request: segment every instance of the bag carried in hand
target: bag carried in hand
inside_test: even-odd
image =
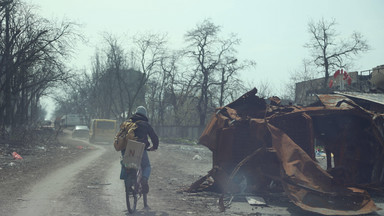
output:
[[[128,140],[128,139],[132,140],[136,140],[137,138],[135,135],[134,131],[137,127],[137,125],[136,123],[131,121],[132,120],[130,120],[123,122],[120,126],[120,130],[116,135],[114,142],[114,146],[116,151],[120,151],[126,148]]]

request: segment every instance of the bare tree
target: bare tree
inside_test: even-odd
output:
[[[160,63],[163,58],[166,48],[166,35],[148,33],[136,36],[133,40],[133,48],[134,58],[139,61],[139,70],[142,74],[140,76],[137,81],[137,86],[134,90],[130,91],[128,96],[129,102],[128,111],[130,114],[133,110],[134,106],[136,106],[137,98],[140,92],[143,92],[144,88],[151,76],[160,71]]]
[[[14,125],[27,123],[36,119],[40,97],[50,88],[56,83],[64,81],[70,77],[69,71],[65,68],[64,63],[65,58],[69,57],[73,48],[73,44],[74,38],[80,37],[75,32],[76,24],[71,22],[64,21],[58,24],[39,17],[34,13],[31,6],[16,0],[8,2],[4,9],[0,11],[0,54],[2,57],[0,64],[1,68],[0,73],[0,121],[6,125]]]
[[[90,76],[86,71],[77,72],[77,76],[72,77],[66,84],[68,85],[62,85],[58,88],[55,89],[55,97],[52,97],[55,101],[57,105],[56,114],[58,116],[60,116],[74,113],[89,117],[89,110],[91,106],[89,106],[92,94],[90,92],[91,87]]]
[[[132,113],[135,106],[139,105],[145,105],[145,92],[153,86],[148,84],[151,77],[160,71],[160,63],[165,51],[165,36],[153,34],[138,36],[132,40],[131,47],[132,49],[128,52],[121,44],[116,36],[105,34],[104,39],[106,46],[101,52],[97,51],[93,63],[92,76],[86,76],[81,83],[88,88],[88,95],[83,97],[90,99],[85,105],[87,108],[87,115],[93,118],[113,118],[123,120]],[[69,95],[65,95],[65,99],[74,101],[81,89],[73,87],[71,88],[76,90],[75,92],[71,91]],[[129,67],[129,62],[133,65],[141,65],[135,69]],[[151,92],[158,92],[159,87],[154,85],[155,89]],[[139,63],[134,62],[135,58],[139,60]],[[72,83],[78,82],[73,79]],[[77,86],[81,84],[71,84]],[[83,83],[87,82],[91,84]]]
[[[92,95],[92,108],[93,112],[90,113],[91,117],[96,118],[114,118],[122,120],[127,117],[127,108],[131,106],[132,100],[132,92],[136,93],[138,88],[143,89],[137,93],[136,100],[144,101],[144,89],[140,87],[139,80],[141,79],[142,73],[138,71],[129,68],[128,64],[129,60],[126,54],[127,52],[120,43],[116,36],[105,34],[104,39],[106,46],[102,51],[102,53],[96,52],[93,64],[92,78],[90,81],[92,84],[90,91]]]
[[[304,59],[300,68],[292,72],[290,72],[289,79],[287,82],[283,83],[282,91],[280,95],[281,95],[282,99],[285,99],[290,101],[294,101],[296,96],[298,96],[296,90],[297,83],[301,83],[302,81],[305,85],[305,88],[312,89],[316,88],[315,87],[314,79],[316,78],[316,72],[313,64],[311,64],[310,60]]]
[[[220,77],[217,84],[219,87],[219,97],[218,102],[220,107],[224,106],[226,102],[232,101],[233,96],[236,98],[244,93],[242,93],[236,96],[232,94],[240,90],[244,90],[241,80],[237,77],[237,73],[242,70],[255,66],[256,62],[250,60],[246,60],[242,62],[238,62],[238,59],[231,57],[225,57],[219,67],[219,71]],[[228,100],[226,99],[231,98]]]
[[[367,42],[364,38],[363,35],[357,32],[354,32],[349,39],[342,39],[338,41],[338,34],[335,29],[337,24],[335,20],[327,21],[323,19],[316,23],[312,21],[308,24],[308,30],[311,36],[310,42],[304,45],[306,48],[310,49],[312,53],[313,61],[316,65],[324,70],[325,79],[323,85],[324,88],[326,88],[328,81],[330,71],[339,68],[344,68],[348,63],[346,62],[354,57],[363,52],[366,52],[369,48]]]
[[[196,97],[198,89],[198,72],[190,68],[188,64],[182,61],[187,59],[184,58],[183,51],[175,51],[170,57],[166,59],[166,62],[163,66],[163,70],[166,71],[168,78],[164,98],[167,104],[170,104],[172,107],[172,113],[169,114],[169,117],[175,125],[195,125],[199,122],[196,120],[196,115],[198,115],[195,108],[198,98]]]
[[[128,83],[124,73],[128,72],[127,58],[123,48],[118,42],[117,38],[110,35],[108,35],[104,38],[108,45],[108,48],[106,54],[106,77],[108,77],[108,85],[102,90],[106,92],[106,97],[110,99],[109,105],[114,107],[111,110],[116,118],[126,119],[126,108],[128,105],[126,98],[126,91],[130,88],[127,88]]]
[[[187,52],[189,56],[194,62],[195,67],[194,71],[199,73],[199,85],[200,91],[198,94],[198,100],[197,109],[199,113],[200,124],[201,126],[205,124],[206,117],[208,109],[208,105],[211,103],[209,95],[210,95],[210,88],[214,85],[226,85],[228,74],[233,75],[234,70],[226,70],[225,63],[229,64],[236,59],[235,54],[236,53],[235,46],[239,44],[240,40],[233,34],[225,39],[220,38],[219,34],[221,30],[220,26],[216,25],[209,20],[205,20],[193,29],[187,32],[185,35],[186,42],[188,43]],[[219,71],[221,71],[222,75],[219,75]]]
[[[160,61],[160,71],[156,75],[151,78],[147,84],[148,89],[147,94],[147,101],[146,99],[147,104],[150,109],[152,118],[152,122],[157,125],[162,126],[166,123],[166,116],[165,118],[166,113],[166,109],[169,104],[169,100],[167,100],[167,89],[170,78],[170,74],[172,70],[175,70],[176,60],[175,56],[170,55],[168,56],[164,55]],[[167,119],[169,122],[169,117]]]
[[[272,89],[271,84],[269,80],[260,80],[256,83],[257,93],[261,98],[268,98],[272,96]]]

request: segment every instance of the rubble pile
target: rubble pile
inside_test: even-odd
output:
[[[344,95],[338,94],[318,95],[319,101],[311,106],[303,107],[291,105],[283,106],[277,97],[270,98],[268,103],[263,99],[256,96],[257,89],[253,89],[235,101],[223,107],[218,108],[201,136],[199,141],[213,152],[213,169],[203,178],[191,185],[191,191],[202,185],[205,180],[212,177],[214,187],[224,193],[251,192],[262,192],[270,189],[273,182],[277,182],[292,202],[304,210],[327,215],[353,215],[370,213],[378,210],[366,189],[382,189],[384,185],[384,105],[364,100],[354,100]],[[325,150],[327,158],[327,170],[323,169],[318,163],[315,156],[315,147],[320,146]],[[369,108],[375,106],[375,111]]]

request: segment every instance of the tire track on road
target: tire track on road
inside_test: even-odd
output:
[[[66,206],[62,196],[64,190],[69,188],[75,179],[76,175],[89,166],[94,161],[102,155],[106,150],[105,148],[94,145],[90,145],[96,149],[81,156],[84,157],[83,158],[56,171],[50,174],[35,185],[33,187],[30,192],[21,198],[22,202],[19,209],[14,215],[17,216],[26,216],[24,215],[33,216],[56,215],[72,215],[67,212],[70,211],[69,206]]]

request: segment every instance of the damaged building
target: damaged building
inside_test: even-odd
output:
[[[315,102],[318,100],[316,94],[330,94],[337,91],[359,92],[364,93],[379,92],[384,93],[384,65],[380,65],[371,69],[367,70],[351,72],[347,72],[342,70],[338,70],[329,78],[329,82],[326,87],[324,87],[325,77],[299,82],[295,84],[295,103],[297,104],[306,106]]]
[[[270,98],[269,103],[255,95],[258,90],[254,89],[226,106],[217,109],[201,136],[199,142],[209,148],[213,154],[213,167],[209,174],[191,185],[190,190],[194,190],[209,178],[213,179],[213,187],[224,193],[236,193],[246,191],[252,193],[269,191],[271,182],[278,183],[280,187],[294,204],[307,211],[328,215],[353,215],[373,212],[379,209],[375,204],[367,191],[375,190],[382,191],[384,184],[384,114],[384,99],[376,101],[363,96],[350,95],[346,93],[317,95],[318,101],[312,105],[304,107],[291,105],[287,106],[281,105],[278,98]],[[314,150],[319,147],[323,148],[327,154],[327,166],[324,170],[316,159]],[[246,180],[246,185],[239,184],[242,178]]]

